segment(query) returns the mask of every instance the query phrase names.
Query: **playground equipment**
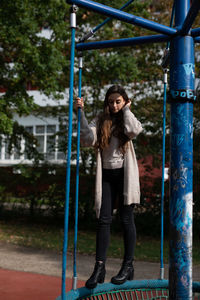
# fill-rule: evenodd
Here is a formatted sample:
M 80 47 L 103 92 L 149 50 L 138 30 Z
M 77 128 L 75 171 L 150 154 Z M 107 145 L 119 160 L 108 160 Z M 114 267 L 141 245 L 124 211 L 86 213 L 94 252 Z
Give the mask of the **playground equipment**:
M 58 299 L 152 299 L 181 299 L 188 300 L 193 298 L 193 292 L 200 292 L 200 283 L 192 283 L 192 216 L 193 194 L 193 105 L 196 99 L 195 92 L 195 77 L 194 44 L 200 42 L 200 28 L 191 28 L 200 8 L 200 0 L 193 0 L 192 5 L 190 0 L 174 0 L 173 11 L 175 21 L 172 29 L 173 20 L 172 16 L 170 27 L 124 12 L 90 0 L 67 0 L 72 5 L 70 18 L 71 22 L 71 55 L 70 78 L 69 111 L 68 146 L 66 184 L 66 196 L 63 253 L 62 294 Z M 161 262 L 161 280 L 129 281 L 118 287 L 110 283 L 99 285 L 92 291 L 85 288 L 80 289 L 76 288 L 77 277 L 76 272 L 76 253 L 74 255 L 74 279 L 73 288 L 68 294 L 65 290 L 68 222 L 69 214 L 70 172 L 72 129 L 73 95 L 76 21 L 76 5 L 116 19 L 148 29 L 160 34 L 131 38 L 127 38 L 115 40 L 85 43 L 85 40 L 103 25 L 98 26 L 85 37 L 83 41 L 76 45 L 76 49 L 80 51 L 113 47 L 130 46 L 149 43 L 167 42 L 169 47 L 170 90 L 168 99 L 171 106 L 171 129 L 170 134 L 171 138 L 170 185 L 170 246 L 169 269 L 169 281 L 163 280 L 163 267 Z M 74 243 L 76 252 L 77 226 L 78 189 L 77 187 L 76 199 L 75 234 Z M 81 95 L 81 80 L 82 60 L 80 56 L 79 61 L 79 98 Z M 80 112 L 78 112 L 78 142 L 77 161 L 79 156 Z M 77 186 L 78 188 L 78 163 L 77 165 Z M 165 95 L 166 93 L 166 73 L 165 75 Z M 162 199 L 164 188 L 162 185 Z

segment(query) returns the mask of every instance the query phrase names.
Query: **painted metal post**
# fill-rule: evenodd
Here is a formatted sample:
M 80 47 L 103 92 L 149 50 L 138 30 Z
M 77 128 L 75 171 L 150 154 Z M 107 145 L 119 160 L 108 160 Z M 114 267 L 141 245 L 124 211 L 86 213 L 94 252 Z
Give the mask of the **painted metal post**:
M 194 73 L 194 39 L 189 35 L 179 35 L 173 38 L 170 44 L 170 89 L 171 111 L 171 151 L 170 174 L 170 250 L 169 273 L 169 299 L 192 299 L 192 216 L 193 194 L 193 101 L 195 100 L 194 87 L 195 76 Z M 175 27 L 181 27 L 190 8 L 190 0 L 175 0 Z
M 63 247 L 62 264 L 62 300 L 66 300 L 66 282 L 65 284 L 66 276 L 67 257 L 68 239 L 68 234 L 69 212 L 69 205 L 70 189 L 70 185 L 71 163 L 71 158 L 72 136 L 72 130 L 73 108 L 73 97 L 74 75 L 74 71 L 75 49 L 75 42 L 76 20 L 76 14 L 77 8 L 74 4 L 71 8 L 70 20 L 71 32 L 71 56 L 70 73 L 70 77 L 69 100 L 69 108 L 68 131 L 68 142 L 67 157 L 66 180 L 66 189 L 65 210 L 64 233 Z
M 77 276 L 76 259 L 77 255 L 76 254 L 77 250 L 77 246 L 78 226 L 78 216 L 79 188 L 79 166 L 80 146 L 80 132 L 81 112 L 81 108 L 78 108 L 77 117 L 77 145 L 76 164 L 76 185 L 75 204 L 75 217 L 74 236 L 74 258 L 73 275 L 74 273 L 73 280 L 73 289 L 76 290 L 77 288 Z M 82 79 L 82 75 L 83 59 L 82 54 L 79 54 L 79 72 L 78 91 L 78 97 L 81 98 Z
M 165 131 L 166 123 L 166 98 L 167 92 L 166 94 L 167 84 L 167 69 L 165 69 L 164 72 L 164 90 L 163 109 L 163 137 L 162 142 L 163 146 L 162 161 L 162 177 L 161 196 L 161 233 L 160 252 L 160 279 L 163 280 L 164 278 L 164 263 L 163 255 L 164 235 L 164 203 L 165 189 L 164 185 L 165 165 L 165 143 L 166 129 Z

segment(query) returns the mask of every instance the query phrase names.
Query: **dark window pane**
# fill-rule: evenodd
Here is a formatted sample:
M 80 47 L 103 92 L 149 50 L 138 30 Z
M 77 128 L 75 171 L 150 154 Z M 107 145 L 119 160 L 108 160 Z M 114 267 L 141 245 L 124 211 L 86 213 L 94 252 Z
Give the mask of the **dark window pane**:
M 46 150 L 47 148 L 46 158 L 50 160 L 53 159 L 55 159 L 55 136 L 47 136 L 47 145 Z
M 40 134 L 45 132 L 45 126 L 41 125 L 37 125 L 39 126 L 36 126 L 36 134 Z
M 37 151 L 40 153 L 44 153 L 44 136 L 38 136 L 34 137 L 37 139 Z
M 25 129 L 28 133 L 33 134 L 33 126 L 26 126 Z
M 54 134 L 56 133 L 56 125 L 47 125 L 47 133 Z

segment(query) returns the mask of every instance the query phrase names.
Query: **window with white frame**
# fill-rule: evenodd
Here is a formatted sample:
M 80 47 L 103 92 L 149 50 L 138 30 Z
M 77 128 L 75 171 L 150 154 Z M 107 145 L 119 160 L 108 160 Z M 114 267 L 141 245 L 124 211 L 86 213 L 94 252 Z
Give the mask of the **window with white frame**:
M 25 130 L 30 134 L 33 134 L 37 141 L 37 145 L 36 147 L 38 152 L 43 155 L 46 160 L 65 160 L 65 154 L 61 150 L 59 146 L 63 139 L 63 137 L 61 137 L 56 134 L 60 127 L 56 124 L 46 124 L 48 125 L 43 125 L 25 126 Z M 1 137 L 0 140 L 0 159 L 8 161 L 27 160 L 29 159 L 26 149 L 27 149 L 27 141 L 19 137 L 18 146 L 16 149 L 14 146 L 10 152 L 8 139 Z
M 37 149 L 39 153 L 44 154 L 46 159 L 49 160 L 53 160 L 57 159 L 56 154 L 56 125 L 36 125 L 34 129 L 35 129 L 35 132 L 33 133 L 37 141 Z

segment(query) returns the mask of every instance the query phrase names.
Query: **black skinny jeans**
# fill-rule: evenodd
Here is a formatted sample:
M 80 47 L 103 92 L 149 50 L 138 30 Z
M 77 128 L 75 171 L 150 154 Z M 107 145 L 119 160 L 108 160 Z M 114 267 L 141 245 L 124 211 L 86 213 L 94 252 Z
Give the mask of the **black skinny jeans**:
M 113 209 L 115 206 L 117 200 L 117 207 L 119 211 L 123 232 L 124 248 L 124 261 L 133 260 L 134 256 L 134 252 L 136 239 L 136 230 L 134 221 L 133 210 L 133 205 L 124 205 L 123 187 L 124 177 L 124 168 L 119 169 L 103 169 L 102 182 L 102 203 L 100 212 L 100 216 L 98 220 L 97 228 L 96 245 L 96 261 L 106 261 L 106 255 L 109 244 L 110 238 L 110 227 L 112 220 Z

